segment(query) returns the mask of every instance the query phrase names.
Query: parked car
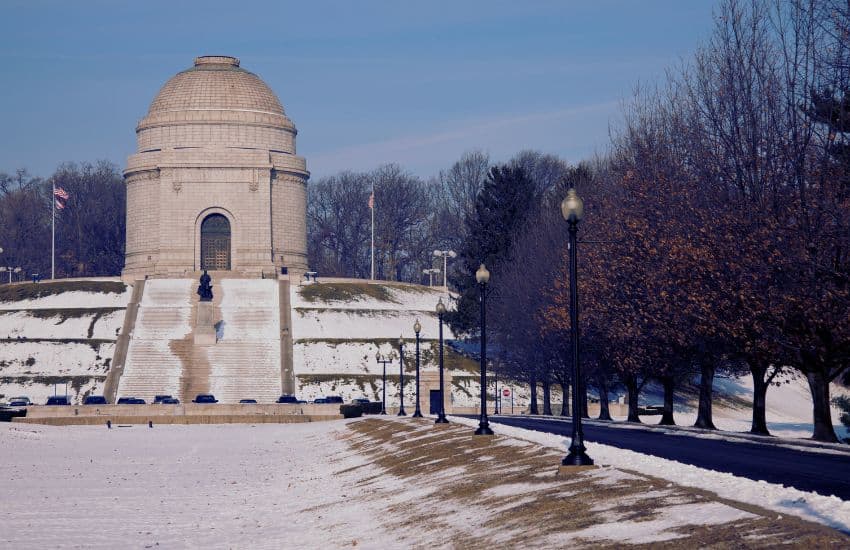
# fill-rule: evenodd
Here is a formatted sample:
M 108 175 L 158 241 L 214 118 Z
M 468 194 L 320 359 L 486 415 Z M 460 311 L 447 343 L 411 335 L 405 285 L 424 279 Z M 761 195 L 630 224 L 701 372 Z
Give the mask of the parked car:
M 238 402 L 241 404 L 257 404 L 257 400 L 255 399 L 242 399 Z
M 121 405 L 124 404 L 144 404 L 146 403 L 144 399 L 135 397 L 122 397 L 118 399 L 117 404 Z
M 64 395 L 50 396 L 45 404 L 45 405 L 50 406 L 71 406 L 71 400 L 70 396 Z
M 292 395 L 285 394 L 281 396 L 277 399 L 276 403 L 288 403 L 295 404 L 299 403 L 299 401 L 296 397 Z
M 180 403 L 179 399 L 172 397 L 168 396 L 170 397 L 164 397 L 160 402 L 160 404 L 170 404 L 175 405 Z
M 170 395 L 156 395 L 154 399 L 153 404 L 159 404 L 163 402 L 164 400 L 168 399 L 172 399 L 174 398 Z
M 9 406 L 18 407 L 24 407 L 33 405 L 32 401 L 28 397 L 24 396 L 17 397 L 13 397 L 9 399 Z
M 325 399 L 327 404 L 328 403 L 343 404 L 344 402 L 342 397 L 340 396 L 327 396 Z
M 356 398 L 352 400 L 351 404 L 365 405 L 370 403 L 370 400 L 364 397 L 360 397 L 362 398 Z
M 207 404 L 218 403 L 218 400 L 211 394 L 198 394 L 192 402 L 195 403 L 200 403 Z
M 327 398 L 323 397 L 320 397 L 313 400 L 314 405 L 315 404 L 326 404 L 328 403 Z
M 109 403 L 107 401 L 105 397 L 106 396 L 90 395 L 86 397 L 83 402 L 83 405 L 105 405 Z

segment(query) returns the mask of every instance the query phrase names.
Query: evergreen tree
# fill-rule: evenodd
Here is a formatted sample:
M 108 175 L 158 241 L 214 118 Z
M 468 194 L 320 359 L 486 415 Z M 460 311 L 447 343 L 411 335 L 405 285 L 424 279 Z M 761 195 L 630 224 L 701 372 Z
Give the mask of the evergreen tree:
M 474 211 L 465 221 L 468 236 L 459 254 L 459 264 L 464 275 L 458 278 L 456 285 L 458 293 L 457 310 L 448 316 L 447 320 L 455 333 L 470 333 L 477 327 L 479 312 L 479 290 L 474 275 L 481 263 L 486 264 L 494 276 L 498 276 L 499 266 L 511 261 L 512 244 L 517 231 L 525 222 L 531 205 L 535 203 L 535 187 L 525 170 L 518 166 L 505 165 L 493 167 L 489 170 L 486 181 L 476 199 Z

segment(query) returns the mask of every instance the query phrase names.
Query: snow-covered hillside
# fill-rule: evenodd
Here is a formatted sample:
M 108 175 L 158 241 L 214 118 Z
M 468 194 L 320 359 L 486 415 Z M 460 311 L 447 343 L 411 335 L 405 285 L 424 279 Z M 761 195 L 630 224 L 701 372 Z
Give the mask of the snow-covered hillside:
M 125 309 L 133 289 L 116 279 L 81 280 L 4 285 L 0 291 L 0 393 L 7 398 L 24 394 L 37 403 L 43 403 L 49 395 L 64 393 L 67 384 L 68 393 L 76 398 L 101 391 L 114 353 L 115 342 L 123 322 Z
M 374 358 L 378 351 L 393 358 L 393 362 L 387 365 L 389 405 L 396 405 L 399 373 L 398 337 L 405 339 L 405 376 L 411 376 L 405 383 L 405 401 L 412 405 L 415 393 L 412 375 L 415 371 L 415 341 L 414 324 L 418 318 L 421 325 L 421 368 L 423 373 L 436 373 L 438 366 L 438 320 L 434 309 L 441 296 L 448 307 L 451 303 L 442 288 L 386 282 L 371 284 L 366 281 L 335 281 L 291 287 L 293 360 L 301 398 L 310 399 L 324 395 L 342 395 L 345 400 L 363 396 L 372 399 L 380 399 L 382 367 Z M 445 367 L 453 377 L 451 401 L 455 406 L 474 406 L 478 399 L 477 367 L 474 361 L 455 353 L 445 347 Z M 454 337 L 449 327 L 444 325 L 444 338 L 448 340 Z

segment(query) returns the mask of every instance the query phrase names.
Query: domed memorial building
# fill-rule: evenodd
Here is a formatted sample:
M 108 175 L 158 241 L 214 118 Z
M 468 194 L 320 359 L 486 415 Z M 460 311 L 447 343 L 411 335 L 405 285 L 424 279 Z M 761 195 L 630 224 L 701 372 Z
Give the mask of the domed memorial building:
M 137 152 L 130 157 L 124 174 L 127 187 L 126 251 L 124 277 L 134 279 L 149 275 L 180 276 L 201 270 L 228 270 L 251 276 L 278 274 L 284 268 L 297 275 L 306 270 L 306 182 L 309 176 L 304 158 L 296 155 L 296 130 L 274 92 L 256 75 L 240 67 L 239 59 L 226 56 L 204 56 L 196 58 L 192 67 L 175 75 L 164 85 L 137 126 Z

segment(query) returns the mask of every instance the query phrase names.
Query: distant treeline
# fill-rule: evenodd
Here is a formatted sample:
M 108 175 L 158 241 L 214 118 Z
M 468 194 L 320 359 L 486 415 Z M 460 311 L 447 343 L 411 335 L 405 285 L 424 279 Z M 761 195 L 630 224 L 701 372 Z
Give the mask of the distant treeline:
M 0 265 L 7 267 L 21 267 L 21 272 L 12 279 L 25 278 L 37 273 L 48 279 L 51 268 L 51 229 L 52 185 L 63 188 L 69 195 L 62 209 L 56 209 L 56 276 L 63 278 L 119 274 L 123 264 L 125 233 L 125 190 L 122 176 L 116 166 L 106 162 L 93 163 L 65 163 L 53 175 L 46 179 L 31 176 L 23 169 L 12 175 L 0 173 L 0 245 L 3 249 L 0 259 Z M 0 275 L 0 281 L 8 281 L 6 273 Z

